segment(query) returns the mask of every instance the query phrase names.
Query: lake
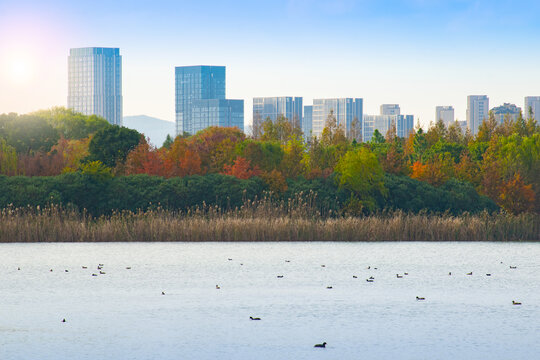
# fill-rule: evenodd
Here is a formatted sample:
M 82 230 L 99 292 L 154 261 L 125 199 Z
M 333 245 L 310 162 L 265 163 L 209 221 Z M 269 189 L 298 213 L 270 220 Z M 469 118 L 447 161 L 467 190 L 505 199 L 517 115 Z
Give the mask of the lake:
M 540 243 L 279 243 L 182 243 L 0 244 L 0 359 L 351 359 L 534 359 L 540 355 Z M 313 348 L 314 343 L 328 342 L 325 349 Z M 251 321 L 249 316 L 260 317 L 261 321 Z M 521 306 L 512 305 L 513 300 L 521 302 Z M 97 264 L 103 264 L 101 275 Z M 417 296 L 426 298 L 417 302 Z

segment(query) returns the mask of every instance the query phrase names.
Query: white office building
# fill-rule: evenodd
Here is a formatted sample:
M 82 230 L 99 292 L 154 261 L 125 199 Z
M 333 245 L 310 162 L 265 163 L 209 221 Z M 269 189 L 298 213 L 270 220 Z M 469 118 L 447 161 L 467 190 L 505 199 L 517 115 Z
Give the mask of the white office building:
M 380 107 L 380 115 L 400 115 L 400 106 L 397 104 L 382 104 Z
M 478 129 L 480 125 L 483 121 L 488 119 L 489 103 L 489 98 L 485 95 L 471 95 L 467 97 L 467 115 L 466 113 L 467 121 L 467 125 L 471 132 L 474 137 L 478 133 Z
M 447 127 L 455 121 L 455 115 L 454 108 L 451 106 L 436 106 L 436 115 L 435 120 L 436 122 L 440 120 L 442 120 L 446 127 Z
M 539 123 L 540 121 L 540 96 L 528 96 L 530 97 L 525 97 L 524 106 L 524 111 L 523 115 L 524 119 L 528 119 L 531 116 L 530 111 L 532 111 L 532 118 L 536 119 Z

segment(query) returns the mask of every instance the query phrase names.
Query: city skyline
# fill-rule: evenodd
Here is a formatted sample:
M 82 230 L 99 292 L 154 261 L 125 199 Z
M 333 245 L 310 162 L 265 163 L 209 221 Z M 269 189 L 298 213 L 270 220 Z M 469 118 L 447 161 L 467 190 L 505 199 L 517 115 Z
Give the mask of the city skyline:
M 174 122 L 174 82 L 170 75 L 177 64 L 225 64 L 229 71 L 228 94 L 230 98 L 245 100 L 245 124 L 251 124 L 252 98 L 293 94 L 302 96 L 306 106 L 318 98 L 360 97 L 364 99 L 364 114 L 377 114 L 380 104 L 396 103 L 401 105 L 402 113 L 413 114 L 425 127 L 433 118 L 433 109 L 440 104 L 453 105 L 458 120 L 466 119 L 466 97 L 471 94 L 487 94 L 493 107 L 512 102 L 523 109 L 523 98 L 540 94 L 540 77 L 536 63 L 540 50 L 530 46 L 530 40 L 540 33 L 540 25 L 534 15 L 540 8 L 540 4 L 528 0 L 514 5 L 504 1 L 464 1 L 458 2 L 388 1 L 383 5 L 368 1 L 343 0 L 335 2 L 318 0 L 262 1 L 255 4 L 240 1 L 230 6 L 212 0 L 199 3 L 159 1 L 152 5 L 134 3 L 127 9 L 120 3 L 109 4 L 105 13 L 101 1 L 91 4 L 62 1 L 21 1 L 5 0 L 0 5 L 0 112 L 28 112 L 49 107 L 66 105 L 67 85 L 66 57 L 70 48 L 90 46 L 119 47 L 123 56 L 124 115 L 146 114 Z M 295 34 L 295 43 L 283 43 L 283 35 Z M 320 42 L 330 45 L 326 52 L 318 51 Z

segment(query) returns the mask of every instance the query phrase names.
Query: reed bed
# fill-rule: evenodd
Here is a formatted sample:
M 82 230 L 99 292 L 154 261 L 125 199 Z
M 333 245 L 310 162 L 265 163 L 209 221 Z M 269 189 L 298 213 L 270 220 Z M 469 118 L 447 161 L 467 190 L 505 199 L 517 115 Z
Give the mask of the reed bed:
M 228 209 L 205 205 L 183 212 L 168 211 L 158 207 L 151 210 L 134 212 L 128 211 L 114 212 L 107 216 L 93 217 L 87 213 L 53 206 L 45 208 L 16 208 L 10 207 L 0 210 L 0 242 L 153 242 L 184 241 L 188 242 L 229 241 L 352 241 L 540 241 L 540 216 L 536 214 L 513 215 L 502 213 L 452 216 L 448 214 L 437 215 L 429 214 L 410 214 L 402 212 L 387 212 L 365 217 L 357 217 L 327 213 L 323 217 L 316 208 L 294 200 L 278 203 L 268 200 L 246 201 L 242 208 Z

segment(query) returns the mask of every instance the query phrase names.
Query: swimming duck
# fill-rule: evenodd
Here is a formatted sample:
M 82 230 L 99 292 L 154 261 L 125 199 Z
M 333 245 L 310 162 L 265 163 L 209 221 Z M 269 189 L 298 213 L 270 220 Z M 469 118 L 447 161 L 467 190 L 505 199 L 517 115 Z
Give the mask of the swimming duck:
M 418 301 L 422 301 L 425 300 L 425 297 L 420 297 L 416 296 L 416 300 Z
M 487 273 L 486 276 L 491 276 L 491 273 Z
M 163 291 L 160 293 L 163 295 L 165 295 L 165 292 Z
M 352 277 L 356 279 L 358 277 L 356 275 L 352 275 L 354 276 Z
M 282 278 L 285 276 L 281 275 L 278 275 L 277 278 Z
M 87 266 L 82 266 L 82 269 L 87 269 Z
M 408 276 L 409 274 L 406 272 L 403 274 Z
M 321 343 L 323 344 L 315 344 L 314 347 L 317 348 L 325 348 L 327 343 L 325 342 Z
M 218 285 L 216 285 L 216 289 L 220 289 L 220 286 Z
M 259 317 L 254 317 L 250 316 L 250 319 L 253 320 L 261 320 L 261 318 Z
M 465 275 L 469 275 L 469 276 L 474 274 L 471 272 L 470 272 Z
M 98 272 L 101 274 L 107 274 L 103 271 Z
M 404 277 L 398 274 L 396 274 L 396 278 L 402 278 Z
M 510 269 L 517 269 L 517 266 L 510 266 Z
M 125 268 L 128 269 L 128 270 L 132 268 L 130 266 Z
M 330 286 L 327 286 L 327 289 L 332 289 L 334 287 Z
M 371 283 L 375 281 L 372 279 L 366 279 L 366 282 L 370 282 Z
M 66 273 L 69 272 L 67 269 L 65 271 Z
M 66 321 L 65 317 L 64 320 L 63 318 L 61 322 L 63 323 L 67 322 Z
M 97 274 L 93 273 L 92 276 L 99 276 Z
M 522 303 L 521 302 L 517 302 L 513 300 L 512 303 L 514 305 L 522 305 Z

